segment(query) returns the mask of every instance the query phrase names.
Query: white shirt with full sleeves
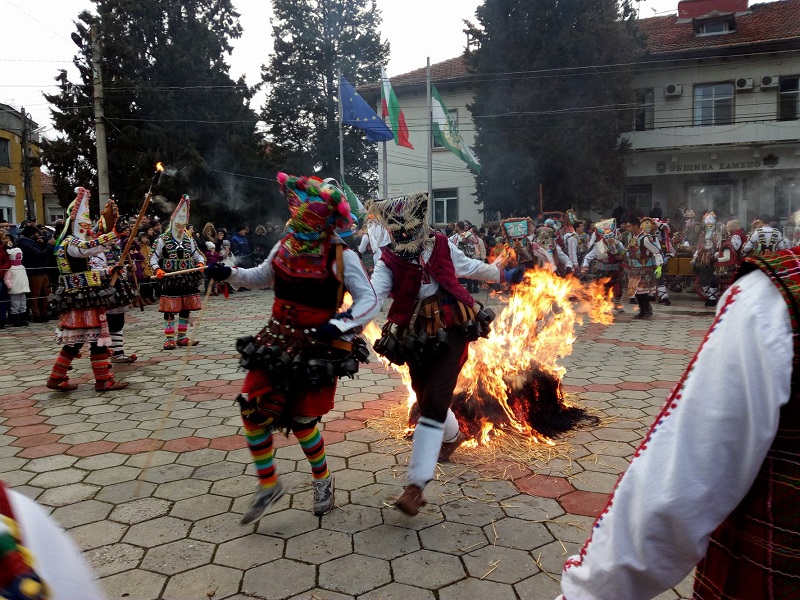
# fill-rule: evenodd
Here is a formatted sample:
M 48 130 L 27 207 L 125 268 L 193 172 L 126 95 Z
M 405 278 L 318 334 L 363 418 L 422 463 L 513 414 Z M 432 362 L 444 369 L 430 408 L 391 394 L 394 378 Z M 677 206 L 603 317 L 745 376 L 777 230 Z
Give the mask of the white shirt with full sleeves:
M 105 596 L 97 584 L 91 571 L 74 542 L 56 523 L 46 510 L 28 498 L 12 490 L 8 490 L 8 497 L 23 539 L 23 545 L 33 552 L 37 574 L 48 584 L 52 592 L 52 600 L 103 600 Z
M 677 585 L 705 555 L 711 533 L 738 505 L 752 485 L 777 432 L 781 408 L 790 398 L 793 351 L 792 332 L 788 309 L 776 286 L 759 270 L 740 278 L 719 300 L 716 319 L 678 385 L 669 396 L 662 413 L 613 494 L 611 503 L 596 523 L 581 555 L 568 559 L 560 582 L 565 600 L 646 600 Z
M 349 310 L 351 316 L 331 319 L 329 322 L 345 333 L 357 327 L 365 325 L 380 311 L 375 292 L 357 254 L 353 251 L 345 248 L 342 254 L 343 258 L 344 282 L 346 288 L 353 298 L 353 303 Z M 268 257 L 259 265 L 250 269 L 233 268 L 230 276 L 227 280 L 233 287 L 260 288 L 266 288 L 272 286 L 274 282 L 274 271 L 272 262 L 280 247 L 280 241 L 273 248 Z M 334 273 L 338 274 L 335 260 L 333 266 Z
M 492 282 L 497 282 L 501 280 L 501 276 L 499 268 L 493 265 L 468 257 L 451 242 L 448 242 L 450 257 L 454 265 L 456 277 Z M 392 272 L 383 261 L 379 261 L 375 266 L 372 276 L 372 282 L 380 307 L 385 302 L 392 290 L 393 284 Z M 424 278 L 418 294 L 418 299 L 424 299 L 436 293 L 440 287 L 438 282 L 432 277 Z M 421 265 L 427 264 L 432 254 L 433 247 L 424 249 L 419 258 Z

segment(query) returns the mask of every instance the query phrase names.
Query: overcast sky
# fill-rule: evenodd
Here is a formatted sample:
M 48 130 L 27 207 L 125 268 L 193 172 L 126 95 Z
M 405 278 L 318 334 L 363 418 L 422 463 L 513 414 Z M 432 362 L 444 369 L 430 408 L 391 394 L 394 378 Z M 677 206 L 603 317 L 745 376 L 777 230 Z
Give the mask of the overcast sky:
M 3 25 L 3 52 L 0 56 L 0 102 L 19 108 L 23 105 L 39 125 L 49 126 L 48 105 L 41 95 L 43 90 L 54 91 L 55 85 L 53 79 L 60 68 L 67 68 L 71 79 L 77 80 L 77 75 L 70 63 L 77 49 L 69 36 L 75 29 L 73 23 L 80 11 L 94 7 L 90 0 L 0 0 L 0 21 Z M 390 77 L 425 66 L 427 56 L 433 64 L 454 57 L 462 52 L 466 41 L 462 19 L 474 20 L 475 9 L 483 0 L 376 0 L 383 17 L 382 36 L 390 42 L 391 54 L 387 70 Z M 243 28 L 243 37 L 234 41 L 234 51 L 229 61 L 233 79 L 244 73 L 249 84 L 256 84 L 260 79 L 260 66 L 267 62 L 272 49 L 270 19 L 272 3 L 267 0 L 233 0 Z M 678 0 L 640 0 L 640 17 L 645 17 L 676 10 Z

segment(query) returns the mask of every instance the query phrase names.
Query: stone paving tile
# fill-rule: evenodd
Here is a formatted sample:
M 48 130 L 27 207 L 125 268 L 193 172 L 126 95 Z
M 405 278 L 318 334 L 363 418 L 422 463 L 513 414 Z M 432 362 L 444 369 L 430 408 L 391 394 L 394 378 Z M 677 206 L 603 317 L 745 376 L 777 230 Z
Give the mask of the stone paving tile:
M 629 310 L 609 327 L 589 324 L 578 334 L 573 354 L 560 362 L 567 368 L 564 387 L 584 405 L 614 417 L 603 426 L 570 434 L 571 451 L 546 463 L 523 465 L 508 461 L 478 464 L 462 449 L 426 489 L 428 504 L 415 519 L 400 513 L 391 505 L 401 492 L 411 448 L 407 441 L 393 439 L 366 424 L 406 399 L 399 375 L 375 362 L 365 365 L 355 379 L 340 382 L 335 408 L 322 423 L 331 468 L 337 476 L 337 509 L 321 518 L 311 515 L 310 468 L 293 436 L 276 435 L 277 469 L 291 491 L 256 524 L 240 526 L 239 519 L 257 485 L 234 399 L 243 378 L 234 351 L 219 352 L 218 340 L 231 341 L 264 321 L 273 292 L 255 292 L 210 300 L 210 313 L 227 313 L 235 303 L 238 319 L 211 317 L 201 322 L 198 345 L 185 366 L 185 354 L 165 353 L 152 341 L 160 336 L 160 314 L 152 310 L 131 314 L 125 342 L 141 356 L 139 363 L 114 369 L 132 384 L 126 391 L 99 395 L 91 390 L 88 363 L 78 361 L 73 376 L 82 388 L 70 394 L 55 394 L 42 386 L 56 353 L 43 357 L 41 341 L 51 335 L 47 327 L 34 324 L 25 332 L 0 331 L 0 361 L 18 366 L 0 378 L 6 388 L 0 402 L 0 479 L 43 504 L 82 547 L 110 599 L 252 598 L 358 599 L 553 598 L 558 592 L 557 582 L 564 560 L 581 546 L 618 475 L 623 472 L 651 421 L 692 356 L 713 315 L 685 293 L 648 325 L 652 340 L 639 341 L 641 329 Z M 691 597 L 691 577 L 658 599 Z M 175 391 L 175 376 L 180 370 L 186 381 Z

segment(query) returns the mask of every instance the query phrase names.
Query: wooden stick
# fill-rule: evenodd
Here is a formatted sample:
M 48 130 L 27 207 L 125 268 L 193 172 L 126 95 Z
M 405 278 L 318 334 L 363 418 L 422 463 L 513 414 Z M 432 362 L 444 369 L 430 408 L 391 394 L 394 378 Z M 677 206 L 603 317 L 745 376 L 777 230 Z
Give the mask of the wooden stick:
M 124 264 L 127 257 L 129 255 L 132 244 L 138 232 L 140 224 L 144 218 L 153 194 L 153 190 L 159 182 L 162 171 L 161 163 L 158 163 L 156 173 L 153 178 L 150 188 L 146 194 L 145 199 L 135 222 L 131 229 L 130 234 L 120 257 L 119 263 Z M 112 287 L 117 281 L 119 274 L 115 272 L 110 281 Z
M 206 268 L 204 267 L 196 267 L 177 271 L 169 272 L 165 272 L 163 277 L 167 277 L 185 274 L 195 272 L 202 271 Z M 150 279 L 159 279 L 154 274 Z

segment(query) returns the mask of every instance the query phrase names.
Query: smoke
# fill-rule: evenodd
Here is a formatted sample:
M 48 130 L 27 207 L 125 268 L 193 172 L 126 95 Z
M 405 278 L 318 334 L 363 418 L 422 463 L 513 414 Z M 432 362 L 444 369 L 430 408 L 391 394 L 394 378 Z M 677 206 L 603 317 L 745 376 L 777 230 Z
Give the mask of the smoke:
M 150 203 L 156 208 L 162 212 L 171 215 L 174 211 L 177 205 L 175 202 L 168 201 L 166 197 L 159 195 L 153 195 L 151 198 Z

